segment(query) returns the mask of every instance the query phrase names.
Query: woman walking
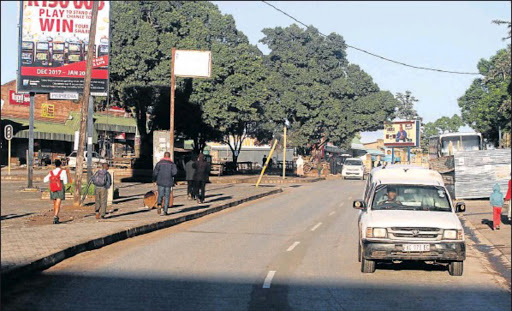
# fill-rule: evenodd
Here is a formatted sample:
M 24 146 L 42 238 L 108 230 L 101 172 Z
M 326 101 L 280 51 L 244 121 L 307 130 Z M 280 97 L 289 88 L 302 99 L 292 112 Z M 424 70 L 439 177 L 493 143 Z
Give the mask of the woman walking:
M 193 196 L 197 199 L 197 203 L 204 203 L 205 195 L 205 185 L 209 178 L 210 166 L 205 159 L 204 154 L 200 153 L 198 157 L 193 166 L 194 170 L 195 169 L 193 177 L 194 185 L 194 191 Z

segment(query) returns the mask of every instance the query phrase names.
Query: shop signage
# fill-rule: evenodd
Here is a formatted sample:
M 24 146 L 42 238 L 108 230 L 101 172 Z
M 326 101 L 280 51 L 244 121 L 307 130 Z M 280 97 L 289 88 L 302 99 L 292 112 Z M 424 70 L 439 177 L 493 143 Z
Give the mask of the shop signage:
M 30 104 L 30 95 L 28 94 L 20 94 L 15 92 L 14 90 L 10 90 L 9 93 L 9 104 L 12 105 L 20 105 L 29 106 Z
M 49 93 L 54 92 L 83 92 L 89 34 L 93 1 L 21 1 L 19 21 L 20 29 L 20 34 L 18 50 L 18 65 L 17 92 Z M 108 73 L 110 42 L 110 1 L 99 1 L 96 35 L 93 54 L 94 55 L 91 88 L 91 92 L 107 93 L 109 72 Z
M 50 99 L 71 100 L 78 100 L 79 98 L 79 94 L 77 93 L 50 93 Z

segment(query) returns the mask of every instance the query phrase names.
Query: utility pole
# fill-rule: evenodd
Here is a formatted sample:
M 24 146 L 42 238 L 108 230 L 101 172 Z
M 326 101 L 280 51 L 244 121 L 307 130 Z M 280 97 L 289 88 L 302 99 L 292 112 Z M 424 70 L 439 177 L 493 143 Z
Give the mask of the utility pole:
M 75 188 L 73 200 L 73 204 L 76 206 L 80 206 L 81 186 L 83 169 L 84 153 L 84 144 L 86 133 L 86 124 L 89 108 L 90 87 L 91 83 L 92 70 L 94 54 L 94 44 L 95 40 L 98 10 L 98 1 L 93 1 L 91 23 L 89 35 L 88 50 L 87 54 L 86 71 L 84 85 L 84 89 L 81 104 L 81 115 L 78 147 L 76 165 L 75 184 Z
M 283 174 L 282 178 L 285 179 L 286 177 L 286 156 L 287 138 L 287 128 L 285 124 L 284 129 L 284 135 L 283 152 Z
M 34 162 L 33 164 L 34 146 L 34 116 L 35 104 L 34 100 L 35 94 L 34 92 L 30 92 L 30 96 L 29 117 L 29 143 L 27 155 L 28 183 L 27 188 L 29 189 L 33 188 L 33 168 Z
M 175 61 L 176 49 L 173 47 L 171 50 L 171 79 L 170 102 L 170 148 L 169 153 L 170 151 L 171 160 L 174 161 L 174 121 L 175 99 Z

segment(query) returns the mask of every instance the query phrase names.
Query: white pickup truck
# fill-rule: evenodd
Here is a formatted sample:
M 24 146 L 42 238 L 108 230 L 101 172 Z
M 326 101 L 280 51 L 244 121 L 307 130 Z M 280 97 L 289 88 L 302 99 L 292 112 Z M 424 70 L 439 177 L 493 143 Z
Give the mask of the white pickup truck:
M 380 167 L 372 170 L 368 178 L 362 200 L 355 200 L 352 206 L 360 211 L 358 223 L 359 233 L 359 259 L 362 273 L 374 273 L 377 261 L 390 261 L 394 263 L 411 260 L 447 265 L 450 275 L 459 276 L 463 274 L 463 262 L 465 258 L 465 238 L 462 225 L 456 213 L 465 211 L 465 204 L 460 202 L 454 207 L 448 192 L 445 187 L 441 175 L 436 171 L 410 166 L 397 166 Z

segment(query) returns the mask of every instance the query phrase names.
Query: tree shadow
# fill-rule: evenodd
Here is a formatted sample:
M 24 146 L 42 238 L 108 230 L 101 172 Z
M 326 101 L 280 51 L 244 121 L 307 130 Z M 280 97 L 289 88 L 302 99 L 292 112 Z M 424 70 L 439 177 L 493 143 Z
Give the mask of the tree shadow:
M 34 214 L 35 213 L 26 213 L 24 214 L 9 214 L 1 216 L 0 220 L 7 220 L 12 219 L 19 218 Z

